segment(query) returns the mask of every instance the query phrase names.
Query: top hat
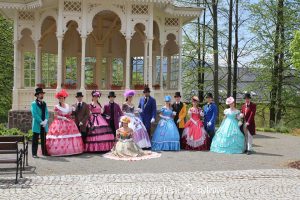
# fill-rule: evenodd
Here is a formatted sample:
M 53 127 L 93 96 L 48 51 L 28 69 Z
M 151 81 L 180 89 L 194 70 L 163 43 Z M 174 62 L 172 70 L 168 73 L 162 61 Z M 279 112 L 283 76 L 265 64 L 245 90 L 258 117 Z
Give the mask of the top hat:
M 235 102 L 234 98 L 232 97 L 228 97 L 226 100 L 226 105 L 229 105 Z
M 35 96 L 37 96 L 37 95 L 42 93 L 45 94 L 45 93 L 42 88 L 36 88 L 35 91 Z
M 114 91 L 110 91 L 108 97 L 108 98 L 113 97 L 115 98 L 116 96 Z
M 245 93 L 244 95 L 244 99 L 251 99 L 251 94 L 249 93 Z
M 101 96 L 101 92 L 97 90 L 93 90 L 91 94 L 93 97 L 100 97 Z
M 213 97 L 212 93 L 207 93 L 206 96 L 206 98 L 213 98 Z
M 175 92 L 174 98 L 175 97 L 181 97 L 181 96 L 180 92 Z
M 199 102 L 199 98 L 197 96 L 193 96 L 192 99 L 194 101 Z
M 76 98 L 80 97 L 84 97 L 83 96 L 82 92 L 77 92 L 76 97 Z
M 149 87 L 146 86 L 143 91 L 143 93 L 150 93 L 151 92 Z
M 164 100 L 165 98 L 165 102 L 171 102 L 171 96 L 167 95 L 169 96 L 165 96 Z

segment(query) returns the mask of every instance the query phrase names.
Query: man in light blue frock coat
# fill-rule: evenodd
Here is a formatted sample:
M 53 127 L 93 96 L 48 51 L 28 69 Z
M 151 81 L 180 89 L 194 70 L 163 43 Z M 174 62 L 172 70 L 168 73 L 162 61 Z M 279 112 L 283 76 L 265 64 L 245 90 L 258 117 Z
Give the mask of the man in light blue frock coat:
M 216 119 L 218 115 L 218 110 L 216 105 L 213 101 L 213 97 L 212 93 L 207 93 L 206 98 L 207 103 L 204 107 L 204 127 L 206 131 L 210 137 L 211 141 L 212 140 L 215 134 L 215 127 Z
M 38 148 L 38 143 L 39 137 L 41 140 L 42 153 L 45 157 L 47 155 L 46 146 L 46 135 L 48 131 L 48 125 L 49 115 L 47 105 L 43 100 L 44 96 L 45 93 L 44 93 L 42 88 L 37 88 L 35 93 L 36 99 L 36 100 L 31 103 L 32 123 L 32 130 L 33 134 L 32 143 L 32 155 L 34 158 L 38 158 L 37 154 Z
M 145 96 L 140 99 L 138 107 L 139 109 L 141 119 L 146 128 L 150 138 L 151 135 L 151 123 L 154 123 L 156 118 L 157 110 L 156 100 L 152 97 L 150 95 L 150 91 L 149 87 L 145 87 L 143 92 Z

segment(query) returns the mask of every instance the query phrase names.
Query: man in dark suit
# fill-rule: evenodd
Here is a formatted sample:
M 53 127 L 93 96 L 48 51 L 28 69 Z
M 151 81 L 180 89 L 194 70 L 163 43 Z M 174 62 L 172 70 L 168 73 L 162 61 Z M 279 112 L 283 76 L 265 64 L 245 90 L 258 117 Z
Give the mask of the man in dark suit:
M 89 106 L 84 102 L 81 100 L 83 100 L 83 96 L 82 92 L 77 92 L 76 99 L 77 99 L 77 103 L 72 106 L 73 112 L 72 114 L 75 116 L 75 122 L 78 128 L 81 133 L 82 139 L 84 143 L 85 143 L 87 135 L 87 122 L 89 118 L 90 114 Z
M 156 101 L 153 97 L 150 96 L 150 91 L 149 87 L 145 87 L 143 93 L 144 93 L 144 97 L 141 97 L 140 101 L 138 106 L 141 118 L 142 121 L 146 128 L 150 138 L 151 135 L 151 123 L 153 123 L 155 122 L 156 114 L 157 110 Z
M 180 136 L 180 142 L 181 140 L 181 139 L 185 124 L 185 120 L 187 113 L 187 107 L 185 103 L 181 102 L 181 96 L 180 92 L 176 92 L 174 96 L 175 100 L 176 101 L 172 104 L 172 108 L 175 113 L 176 111 L 176 115 L 174 117 L 174 121 L 177 126 Z
M 242 132 L 244 133 L 245 137 L 246 148 L 246 152 L 249 156 L 253 150 L 252 148 L 253 138 L 252 136 L 256 134 L 255 119 L 256 110 L 256 106 L 255 104 L 251 102 L 251 94 L 249 93 L 244 94 L 245 104 L 242 105 L 241 112 L 243 114 L 241 114 L 244 119 L 243 121 L 244 121 L 242 128 Z
M 121 117 L 122 115 L 123 117 L 123 113 L 119 105 L 120 104 L 115 103 L 115 99 L 116 97 L 115 92 L 111 91 L 108 96 L 109 100 L 109 103 L 104 106 L 104 110 L 103 114 L 105 115 L 106 120 L 110 126 L 113 131 L 113 132 L 116 137 L 116 130 L 119 129 L 119 121 Z
M 204 125 L 205 129 L 210 137 L 211 140 L 211 142 L 215 134 L 215 125 L 218 114 L 218 111 L 217 106 L 214 102 L 212 93 L 207 93 L 206 98 L 207 104 L 205 105 L 203 109 L 204 113 Z

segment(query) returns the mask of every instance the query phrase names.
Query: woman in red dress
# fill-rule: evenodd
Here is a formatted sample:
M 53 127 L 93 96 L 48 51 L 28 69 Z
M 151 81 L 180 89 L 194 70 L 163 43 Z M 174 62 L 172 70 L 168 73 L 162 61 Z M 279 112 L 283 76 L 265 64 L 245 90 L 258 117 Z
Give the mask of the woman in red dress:
M 79 154 L 83 153 L 84 149 L 84 145 L 82 140 L 81 135 L 75 123 L 71 118 L 72 109 L 69 105 L 65 103 L 65 98 L 68 97 L 68 93 L 63 89 L 54 96 L 59 100 L 59 104 L 55 106 L 54 111 L 54 120 L 50 126 L 49 131 L 46 137 L 46 143 L 47 151 L 50 156 L 63 156 L 70 155 Z
M 203 123 L 200 118 L 203 114 L 202 110 L 198 106 L 199 101 L 198 97 L 194 96 L 192 99 L 192 102 L 193 106 L 189 109 L 188 114 L 190 115 L 190 119 L 185 125 L 185 129 L 184 129 L 182 138 L 183 140 L 183 149 L 189 150 L 204 151 L 205 151 L 209 150 L 209 138 L 207 132 L 205 131 Z

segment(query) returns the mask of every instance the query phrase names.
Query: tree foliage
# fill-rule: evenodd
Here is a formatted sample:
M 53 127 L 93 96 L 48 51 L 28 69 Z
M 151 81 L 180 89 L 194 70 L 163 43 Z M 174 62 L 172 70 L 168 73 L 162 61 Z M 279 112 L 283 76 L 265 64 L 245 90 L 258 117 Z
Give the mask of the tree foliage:
M 290 50 L 292 54 L 292 60 L 294 67 L 298 68 L 299 70 L 300 68 L 300 31 L 295 31 L 295 33 L 293 41 L 292 41 L 290 46 Z
M 0 98 L 0 123 L 4 122 L 8 122 L 7 121 L 8 110 L 11 109 L 13 81 L 13 30 L 13 26 L 12 22 L 5 19 L 0 14 L 0 70 L 0 89 L 1 93 Z

